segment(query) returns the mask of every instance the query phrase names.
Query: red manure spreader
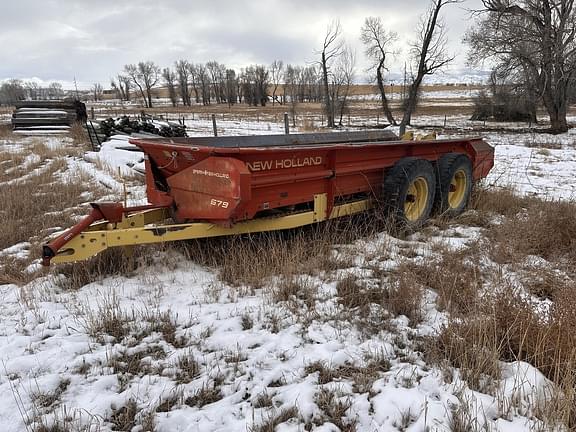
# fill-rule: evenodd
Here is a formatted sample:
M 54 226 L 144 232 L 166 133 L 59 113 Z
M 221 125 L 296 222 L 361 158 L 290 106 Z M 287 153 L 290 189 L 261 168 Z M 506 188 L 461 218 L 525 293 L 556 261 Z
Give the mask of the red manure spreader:
M 295 228 L 365 211 L 378 204 L 395 222 L 411 229 L 419 228 L 433 213 L 443 213 L 450 216 L 460 214 L 467 205 L 474 182 L 486 176 L 494 164 L 494 149 L 480 138 L 412 141 L 400 140 L 389 131 L 379 131 L 232 137 L 149 139 L 131 139 L 131 143 L 139 147 L 145 155 L 148 206 L 125 207 L 120 203 L 93 203 L 91 213 L 76 225 L 43 247 L 43 264 L 73 262 L 89 258 L 108 248 Z

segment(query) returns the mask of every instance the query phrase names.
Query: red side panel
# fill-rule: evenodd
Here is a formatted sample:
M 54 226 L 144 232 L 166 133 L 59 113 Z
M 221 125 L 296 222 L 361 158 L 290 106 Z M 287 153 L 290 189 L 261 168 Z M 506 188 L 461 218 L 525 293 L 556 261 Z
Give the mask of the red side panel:
M 476 181 L 487 176 L 490 171 L 494 165 L 494 148 L 482 140 L 474 140 L 470 142 L 470 144 L 474 151 L 473 160 L 473 176 Z
M 176 216 L 178 220 L 187 220 L 200 219 L 217 221 L 234 219 L 234 215 L 241 203 L 249 201 L 251 197 L 250 173 L 246 165 L 238 159 L 223 157 L 209 157 L 196 164 L 185 169 L 169 177 L 167 181 L 176 206 Z

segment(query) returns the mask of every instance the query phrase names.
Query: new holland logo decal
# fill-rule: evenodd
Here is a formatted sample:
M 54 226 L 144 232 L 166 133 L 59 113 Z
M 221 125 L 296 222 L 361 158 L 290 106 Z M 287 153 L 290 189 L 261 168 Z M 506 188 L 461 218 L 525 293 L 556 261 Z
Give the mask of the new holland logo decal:
M 259 171 L 263 171 L 275 169 L 284 169 L 317 166 L 322 165 L 324 159 L 320 156 L 315 157 L 296 158 L 288 159 L 283 159 L 271 160 L 248 162 L 247 165 L 251 172 Z

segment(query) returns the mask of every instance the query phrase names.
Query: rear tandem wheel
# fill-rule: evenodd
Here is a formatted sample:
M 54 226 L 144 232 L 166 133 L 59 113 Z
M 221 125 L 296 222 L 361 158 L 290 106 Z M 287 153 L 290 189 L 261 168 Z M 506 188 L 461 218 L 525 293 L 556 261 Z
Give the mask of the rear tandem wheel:
M 383 187 L 383 196 L 386 213 L 391 216 L 394 223 L 400 228 L 406 228 L 411 230 L 420 228 L 428 219 L 432 210 L 436 188 L 436 179 L 432 164 L 426 160 L 410 157 L 406 157 L 397 162 L 385 176 Z
M 465 210 L 471 195 L 473 184 L 472 164 L 468 156 L 464 154 L 454 153 L 450 153 L 441 157 L 436 164 L 437 174 L 436 201 L 435 199 L 434 212 L 448 217 L 454 217 L 459 215 Z

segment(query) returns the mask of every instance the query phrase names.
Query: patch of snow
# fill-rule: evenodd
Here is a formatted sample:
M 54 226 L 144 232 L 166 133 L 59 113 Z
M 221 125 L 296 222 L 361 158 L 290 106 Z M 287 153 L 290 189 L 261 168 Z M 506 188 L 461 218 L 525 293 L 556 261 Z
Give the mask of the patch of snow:
M 29 255 L 30 251 L 31 243 L 27 242 L 21 242 L 0 251 L 0 255 L 6 255 L 10 256 L 14 258 L 22 259 L 26 259 Z

